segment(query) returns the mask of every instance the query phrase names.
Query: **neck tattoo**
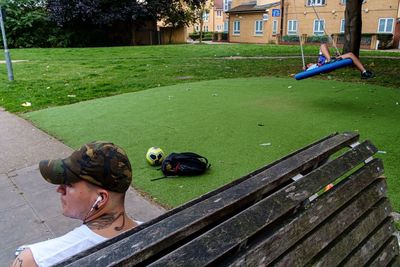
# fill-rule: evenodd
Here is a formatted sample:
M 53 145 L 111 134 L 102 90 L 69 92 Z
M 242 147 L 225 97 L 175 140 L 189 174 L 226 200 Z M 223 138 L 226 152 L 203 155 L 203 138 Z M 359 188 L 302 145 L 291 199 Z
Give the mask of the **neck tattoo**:
M 105 214 L 98 218 L 94 219 L 90 221 L 84 222 L 90 229 L 102 230 L 110 226 L 118 219 L 122 216 L 122 224 L 119 226 L 114 227 L 115 232 L 116 231 L 120 231 L 124 228 L 125 224 L 125 214 L 123 210 L 122 212 L 118 213 L 119 214 L 113 213 Z

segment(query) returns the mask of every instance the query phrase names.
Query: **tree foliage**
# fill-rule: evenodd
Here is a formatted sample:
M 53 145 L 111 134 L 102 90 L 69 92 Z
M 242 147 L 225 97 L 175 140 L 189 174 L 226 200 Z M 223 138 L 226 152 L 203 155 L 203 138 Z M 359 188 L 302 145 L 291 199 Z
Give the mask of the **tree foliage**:
M 133 18 L 137 18 L 143 9 L 143 4 L 130 0 L 121 0 L 117 1 L 111 0 L 48 0 L 47 7 L 50 13 L 50 18 L 61 26 L 70 26 L 77 27 L 78 25 L 82 26 L 82 24 L 101 27 L 104 26 L 109 26 L 118 22 L 130 22 Z
M 163 6 L 159 6 L 157 11 L 158 19 L 161 19 L 164 23 L 164 25 L 170 27 L 169 43 L 171 43 L 171 39 L 173 31 L 181 27 L 188 26 L 192 25 L 196 18 L 195 13 L 197 6 L 198 5 L 188 1 L 187 2 L 176 0 L 168 0 L 163 2 Z
M 88 46 L 129 45 L 134 38 L 134 31 L 149 21 L 153 21 L 154 25 L 157 20 L 164 20 L 175 28 L 190 24 L 193 20 L 193 10 L 199 7 L 204 0 L 166 0 L 162 1 L 154 0 L 121 0 L 117 1 L 113 0 L 0 0 L 0 3 L 6 11 L 7 16 L 5 24 L 10 47 L 40 47 L 59 46 L 63 47 Z
M 199 0 L 198 5 L 193 7 L 193 18 L 192 22 L 194 23 L 198 22 L 199 24 L 199 31 L 200 37 L 199 41 L 200 43 L 202 42 L 203 34 L 204 16 L 210 11 L 214 1 L 211 1 L 208 5 L 207 0 Z
M 8 46 L 12 48 L 19 47 L 47 47 L 54 46 L 55 39 L 51 37 L 57 34 L 57 26 L 49 20 L 49 17 L 44 5 L 43 1 L 37 0 L 8 0 L 1 2 L 2 9 L 5 11 L 5 28 L 7 35 Z
M 117 1 L 111 0 L 48 0 L 47 7 L 50 13 L 50 18 L 54 21 L 68 33 L 72 46 L 107 45 L 117 44 L 124 45 L 128 45 L 134 42 L 135 35 L 134 31 L 149 21 L 163 20 L 175 29 L 190 23 L 192 18 L 191 8 L 199 5 L 203 0 L 162 0 L 164 1 L 152 0 L 143 1 L 135 0 L 121 0 Z
M 121 0 L 117 1 L 109 0 L 48 0 L 46 6 L 49 11 L 51 20 L 55 22 L 58 26 L 62 28 L 66 37 L 69 41 L 69 46 L 88 46 L 127 45 L 131 44 L 132 30 L 135 26 L 134 24 L 143 18 L 148 16 L 144 2 L 140 2 L 129 0 Z

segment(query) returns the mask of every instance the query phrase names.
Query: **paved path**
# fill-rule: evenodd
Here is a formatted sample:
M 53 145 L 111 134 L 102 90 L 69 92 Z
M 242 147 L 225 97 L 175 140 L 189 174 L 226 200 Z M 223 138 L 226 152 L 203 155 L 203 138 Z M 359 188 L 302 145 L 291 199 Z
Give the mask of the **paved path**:
M 28 122 L 15 115 L 9 113 L 0 108 L 0 216 L 0 266 L 9 266 L 14 258 L 15 248 L 21 245 L 44 240 L 58 236 L 80 225 L 80 221 L 67 218 L 61 215 L 59 196 L 55 191 L 56 186 L 47 183 L 41 178 L 38 168 L 38 162 L 43 159 L 67 157 L 73 150 L 38 129 Z M 126 200 L 127 212 L 134 218 L 141 221 L 147 221 L 165 212 L 164 209 L 151 203 L 142 197 L 135 190 L 129 189 Z

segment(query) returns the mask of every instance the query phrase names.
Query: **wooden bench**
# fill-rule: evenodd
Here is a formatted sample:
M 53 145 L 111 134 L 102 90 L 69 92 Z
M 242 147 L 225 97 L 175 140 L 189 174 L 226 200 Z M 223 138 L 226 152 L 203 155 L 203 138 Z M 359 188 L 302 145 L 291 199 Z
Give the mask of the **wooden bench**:
M 60 266 L 236 266 L 400 266 L 398 240 L 393 234 L 395 230 L 391 216 L 391 207 L 386 195 L 387 188 L 383 173 L 382 160 L 372 157 L 378 150 L 370 141 L 358 142 L 359 136 L 356 132 L 330 135 L 277 161 L 233 182 L 170 211 L 165 214 L 134 229 L 69 259 Z M 323 190 L 330 183 L 336 184 L 331 190 Z

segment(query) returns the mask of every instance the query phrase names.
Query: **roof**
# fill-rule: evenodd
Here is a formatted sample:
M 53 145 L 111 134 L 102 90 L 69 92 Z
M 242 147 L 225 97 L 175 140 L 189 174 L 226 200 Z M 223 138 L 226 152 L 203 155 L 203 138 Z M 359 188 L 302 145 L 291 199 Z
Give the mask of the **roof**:
M 223 9 L 223 0 L 215 0 L 214 3 L 214 7 L 218 9 Z
M 280 2 L 276 2 L 268 4 L 258 6 L 256 1 L 251 1 L 253 2 L 244 3 L 240 5 L 230 9 L 225 13 L 248 13 L 265 12 L 267 8 L 268 9 L 272 7 L 279 6 L 280 4 Z

